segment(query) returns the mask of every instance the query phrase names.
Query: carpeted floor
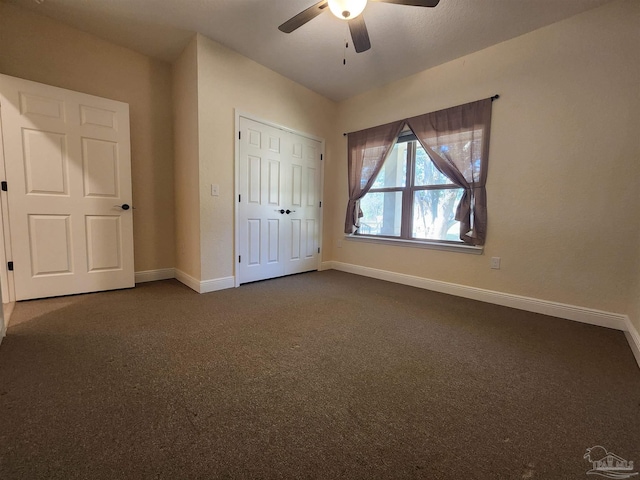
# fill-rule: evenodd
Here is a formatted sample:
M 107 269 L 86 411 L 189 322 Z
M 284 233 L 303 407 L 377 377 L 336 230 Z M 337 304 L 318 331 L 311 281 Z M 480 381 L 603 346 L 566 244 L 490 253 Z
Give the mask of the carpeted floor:
M 583 457 L 588 447 L 599 445 L 640 466 L 640 372 L 622 332 L 505 308 L 334 271 L 292 276 L 199 296 L 175 280 L 141 284 L 136 289 L 18 303 L 0 350 L 0 479 L 191 479 L 248 478 L 391 479 L 585 479 L 592 465 Z

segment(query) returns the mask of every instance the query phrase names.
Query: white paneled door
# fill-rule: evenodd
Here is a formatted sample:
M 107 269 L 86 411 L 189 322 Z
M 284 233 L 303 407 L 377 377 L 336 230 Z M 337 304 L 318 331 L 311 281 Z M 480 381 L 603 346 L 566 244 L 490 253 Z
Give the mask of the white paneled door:
M 238 183 L 239 192 L 238 203 L 238 268 L 239 284 L 317 269 L 319 260 L 321 163 L 322 143 L 316 140 L 240 116 L 240 125 Z
M 7 191 L 11 254 L 16 300 L 29 299 L 130 287 L 134 287 L 133 232 L 129 126 L 128 104 L 11 77 L 0 75 L 0 106 Z

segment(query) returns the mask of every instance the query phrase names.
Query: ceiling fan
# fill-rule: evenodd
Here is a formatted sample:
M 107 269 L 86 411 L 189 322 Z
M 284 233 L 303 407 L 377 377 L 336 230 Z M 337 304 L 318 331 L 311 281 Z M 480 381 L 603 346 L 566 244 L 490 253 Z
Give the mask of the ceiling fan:
M 304 10 L 279 26 L 279 30 L 285 33 L 290 33 L 308 22 L 320 14 L 328 7 L 335 16 L 341 19 L 348 21 L 348 25 L 356 52 L 360 53 L 370 49 L 371 47 L 367 29 L 363 18 L 361 14 L 366 6 L 368 0 L 321 0 L 314 5 Z M 371 0 L 386 3 L 411 6 L 426 7 L 433 7 L 437 6 L 440 0 Z

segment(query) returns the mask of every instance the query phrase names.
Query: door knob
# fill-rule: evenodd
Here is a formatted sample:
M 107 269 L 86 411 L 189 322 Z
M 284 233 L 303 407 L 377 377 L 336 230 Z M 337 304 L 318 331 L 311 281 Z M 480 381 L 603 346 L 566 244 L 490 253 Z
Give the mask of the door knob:
M 293 213 L 296 211 L 287 209 L 285 213 L 288 214 Z
M 285 212 L 285 210 L 283 209 L 277 210 L 279 209 L 275 209 L 275 211 L 281 213 L 279 214 L 284 214 Z
M 130 205 L 126 204 L 119 205 L 115 205 L 115 206 L 120 208 L 125 211 L 130 209 L 131 208 Z

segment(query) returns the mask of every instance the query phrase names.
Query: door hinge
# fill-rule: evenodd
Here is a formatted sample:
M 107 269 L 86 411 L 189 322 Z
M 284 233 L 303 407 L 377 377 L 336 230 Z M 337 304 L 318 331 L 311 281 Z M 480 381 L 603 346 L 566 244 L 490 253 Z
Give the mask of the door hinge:
M 320 159 L 322 162 L 323 158 L 323 154 L 320 155 Z
M 8 271 L 13 271 L 14 269 L 14 265 L 13 261 L 9 261 L 7 265 Z
M 322 207 L 322 201 L 319 202 L 319 207 Z
M 238 197 L 238 201 L 240 204 L 241 200 L 241 194 L 239 194 Z
M 320 253 L 320 248 L 318 248 L 318 253 Z
M 0 185 L 1 185 L 1 190 L 6 192 L 7 190 L 8 192 L 8 186 L 7 181 L 2 181 Z
M 240 259 L 238 260 L 240 264 L 241 262 L 241 257 L 240 254 L 238 258 Z
M 238 136 L 239 140 L 241 140 L 241 131 L 239 131 Z

